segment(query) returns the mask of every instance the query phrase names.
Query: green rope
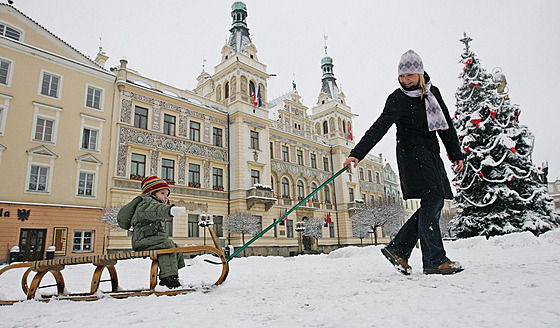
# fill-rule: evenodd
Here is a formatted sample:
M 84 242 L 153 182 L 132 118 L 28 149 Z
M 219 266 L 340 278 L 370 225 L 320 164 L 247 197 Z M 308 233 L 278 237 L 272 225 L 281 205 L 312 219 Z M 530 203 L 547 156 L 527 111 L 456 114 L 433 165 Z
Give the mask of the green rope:
M 303 204 L 316 193 L 325 186 L 332 181 L 337 177 L 347 170 L 347 167 L 344 167 L 323 183 L 317 188 L 308 195 L 289 210 L 281 217 L 275 221 L 269 226 L 250 240 L 241 247 L 239 248 L 232 254 L 226 258 L 228 262 L 234 257 L 267 232 L 283 220 L 298 207 Z

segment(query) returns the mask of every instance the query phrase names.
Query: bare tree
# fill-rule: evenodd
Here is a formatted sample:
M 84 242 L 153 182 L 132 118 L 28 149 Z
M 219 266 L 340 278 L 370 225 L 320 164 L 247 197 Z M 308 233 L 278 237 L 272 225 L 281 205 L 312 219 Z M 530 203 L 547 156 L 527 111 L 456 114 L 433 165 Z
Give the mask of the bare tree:
M 321 237 L 322 237 L 322 230 L 324 222 L 322 219 L 316 218 L 311 218 L 304 221 L 304 225 L 305 229 L 302 233 L 303 237 L 304 236 L 312 237 L 317 239 Z
M 404 217 L 404 212 L 399 205 L 390 203 L 383 203 L 371 204 L 367 204 L 361 205 L 353 210 L 352 217 L 353 236 L 358 237 L 362 240 L 368 234 L 373 232 L 376 246 L 378 243 L 377 228 L 382 227 L 387 232 L 394 230 L 402 224 Z
M 246 212 L 235 212 L 228 216 L 224 223 L 224 227 L 230 232 L 234 232 L 241 233 L 243 245 L 245 244 L 245 234 L 253 235 L 258 233 L 260 228 L 261 228 L 259 219 Z M 245 256 L 245 250 L 244 253 Z
M 352 219 L 352 233 L 354 237 L 356 237 L 360 238 L 360 242 L 362 247 L 363 245 L 363 238 L 367 237 L 370 235 L 371 231 L 371 227 L 368 221 L 369 220 L 363 220 L 363 217 L 357 216 L 353 216 Z
M 113 230 L 118 229 L 120 229 L 117 222 L 117 215 L 121 207 L 115 207 L 113 208 L 105 208 L 103 213 L 101 217 L 102 221 L 109 225 L 109 228 Z

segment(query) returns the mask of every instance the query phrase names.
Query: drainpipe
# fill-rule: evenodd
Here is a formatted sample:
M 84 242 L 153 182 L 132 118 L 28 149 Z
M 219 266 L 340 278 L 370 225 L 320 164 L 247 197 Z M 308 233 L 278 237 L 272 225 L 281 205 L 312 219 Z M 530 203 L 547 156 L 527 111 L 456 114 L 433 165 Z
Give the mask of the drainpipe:
M 228 191 L 227 196 L 227 211 L 228 217 L 229 217 L 231 209 L 230 210 L 231 196 L 231 187 L 230 183 L 231 165 L 231 156 L 230 151 L 231 147 L 230 142 L 230 114 L 228 110 L 227 117 L 227 135 L 226 133 L 227 139 L 227 151 L 228 155 L 227 174 L 227 181 Z M 228 231 L 228 244 L 231 245 L 231 234 L 229 230 Z

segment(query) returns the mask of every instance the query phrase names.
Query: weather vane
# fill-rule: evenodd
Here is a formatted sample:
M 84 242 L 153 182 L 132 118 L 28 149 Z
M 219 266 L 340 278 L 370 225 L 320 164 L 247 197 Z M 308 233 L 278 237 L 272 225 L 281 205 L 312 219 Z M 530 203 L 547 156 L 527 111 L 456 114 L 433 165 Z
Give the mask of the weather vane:
M 324 46 L 325 54 L 327 54 L 327 48 L 328 48 L 327 44 L 328 36 L 326 35 L 324 35 Z
M 464 36 L 460 41 L 465 44 L 465 51 L 468 52 L 469 50 L 469 42 L 472 41 L 472 38 L 468 37 L 466 33 L 467 32 L 463 32 Z

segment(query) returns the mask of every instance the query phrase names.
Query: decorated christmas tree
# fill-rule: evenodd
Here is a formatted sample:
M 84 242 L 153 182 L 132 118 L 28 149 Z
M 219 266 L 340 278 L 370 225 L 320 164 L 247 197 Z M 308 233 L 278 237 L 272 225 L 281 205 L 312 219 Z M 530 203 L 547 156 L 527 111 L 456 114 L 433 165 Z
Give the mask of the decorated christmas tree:
M 490 74 L 483 68 L 475 53 L 470 50 L 469 42 L 473 40 L 465 35 L 461 40 L 464 44 L 464 51 L 461 56 L 463 70 L 459 77 L 463 81 L 456 93 L 456 111 L 454 123 L 461 143 L 465 158 L 464 169 L 454 177 L 453 184 L 457 189 L 456 201 L 461 209 L 451 223 L 452 231 L 460 238 L 483 235 L 487 237 L 523 231 L 531 231 L 535 236 L 558 226 L 559 218 L 553 211 L 553 203 L 547 192 L 547 187 L 535 178 L 539 174 L 531 159 L 534 142 L 534 136 L 527 127 L 519 123 L 520 107 L 510 102 L 505 85 L 505 77 L 501 74 Z

